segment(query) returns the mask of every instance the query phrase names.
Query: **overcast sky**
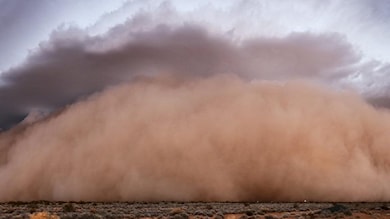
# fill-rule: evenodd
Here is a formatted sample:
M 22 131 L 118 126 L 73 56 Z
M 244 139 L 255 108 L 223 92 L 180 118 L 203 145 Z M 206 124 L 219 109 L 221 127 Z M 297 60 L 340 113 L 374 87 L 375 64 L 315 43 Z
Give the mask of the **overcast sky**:
M 32 1 L 28 0 L 0 0 L 0 66 L 0 70 L 4 70 L 11 65 L 15 65 L 21 61 L 29 51 L 34 48 L 42 41 L 47 40 L 50 33 L 61 25 L 76 25 L 82 28 L 92 25 L 104 14 L 117 9 L 123 4 L 124 0 L 109 0 L 111 1 L 97 0 L 90 1 L 82 0 L 36 0 Z

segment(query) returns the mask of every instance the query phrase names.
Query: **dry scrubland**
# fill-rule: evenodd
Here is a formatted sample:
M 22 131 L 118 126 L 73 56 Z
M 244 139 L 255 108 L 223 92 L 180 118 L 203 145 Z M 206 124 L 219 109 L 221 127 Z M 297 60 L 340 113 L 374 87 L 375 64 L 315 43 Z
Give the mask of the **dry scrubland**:
M 203 202 L 181 203 L 168 202 L 150 203 L 113 202 L 109 203 L 85 202 L 55 202 L 37 201 L 35 202 L 16 202 L 2 203 L 0 206 L 0 218 L 20 218 L 43 219 L 72 218 L 92 219 L 99 218 L 174 218 L 179 219 L 184 218 L 245 219 L 265 218 L 266 219 L 289 218 L 376 218 L 390 218 L 390 203 L 207 203 Z

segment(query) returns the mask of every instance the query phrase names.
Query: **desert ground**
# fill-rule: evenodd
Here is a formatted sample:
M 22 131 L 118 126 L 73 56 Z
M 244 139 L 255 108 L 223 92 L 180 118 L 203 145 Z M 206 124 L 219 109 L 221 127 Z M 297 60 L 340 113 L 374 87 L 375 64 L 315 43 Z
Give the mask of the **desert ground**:
M 29 218 L 36 219 L 78 218 L 82 219 L 103 218 L 185 218 L 244 219 L 248 219 L 263 218 L 267 219 L 288 218 L 377 218 L 390 218 L 390 203 L 311 203 L 307 202 L 297 203 L 259 203 L 255 202 L 247 203 L 211 202 L 160 202 L 156 203 L 138 202 L 59 202 L 35 201 L 33 202 L 9 202 L 0 204 L 0 218 Z

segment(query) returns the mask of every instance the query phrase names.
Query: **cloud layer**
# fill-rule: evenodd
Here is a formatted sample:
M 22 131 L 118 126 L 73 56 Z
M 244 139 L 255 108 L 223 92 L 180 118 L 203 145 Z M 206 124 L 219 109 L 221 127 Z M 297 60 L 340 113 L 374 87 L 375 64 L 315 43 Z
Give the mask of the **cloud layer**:
M 24 65 L 4 73 L 1 77 L 4 85 L 0 87 L 0 102 L 5 103 L 0 106 L 0 123 L 5 128 L 15 123 L 8 118 L 20 118 L 34 110 L 49 111 L 68 104 L 102 89 L 106 87 L 133 80 L 134 78 L 159 74 L 163 72 L 179 72 L 182 77 L 207 77 L 214 74 L 235 74 L 250 80 L 256 79 L 285 81 L 306 79 L 329 84 L 336 83 L 356 71 L 353 67 L 360 59 L 340 35 L 327 35 L 295 34 L 282 38 L 258 38 L 239 42 L 235 42 L 221 35 L 211 34 L 199 26 L 187 25 L 177 28 L 173 28 L 166 26 L 159 26 L 151 30 L 130 32 L 128 26 L 119 27 L 113 30 L 104 38 L 87 36 L 82 30 L 74 29 L 53 33 L 50 41 L 41 45 L 39 52 L 31 55 Z

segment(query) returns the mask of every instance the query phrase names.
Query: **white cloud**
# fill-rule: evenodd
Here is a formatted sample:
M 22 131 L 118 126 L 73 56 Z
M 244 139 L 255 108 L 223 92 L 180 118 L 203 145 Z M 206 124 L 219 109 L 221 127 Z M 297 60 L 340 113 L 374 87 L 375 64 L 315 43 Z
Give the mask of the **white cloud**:
M 234 30 L 234 34 L 238 37 L 268 36 L 284 36 L 294 32 L 331 33 L 335 32 L 346 36 L 351 43 L 369 59 L 378 59 L 384 61 L 390 61 L 390 46 L 387 42 L 390 37 L 390 24 L 386 20 L 386 12 L 378 13 L 379 9 L 389 4 L 385 2 L 364 0 L 348 1 L 313 1 L 309 0 L 283 1 L 268 0 L 260 1 L 249 0 L 233 1 L 198 1 L 191 3 L 180 1 L 148 0 L 144 1 L 130 1 L 121 8 L 102 17 L 89 31 L 96 33 L 101 33 L 114 26 L 143 13 L 151 14 L 156 17 L 155 21 L 161 23 L 173 23 L 194 22 L 209 26 L 210 30 L 227 31 Z M 175 13 L 163 17 L 159 15 L 168 8 Z

